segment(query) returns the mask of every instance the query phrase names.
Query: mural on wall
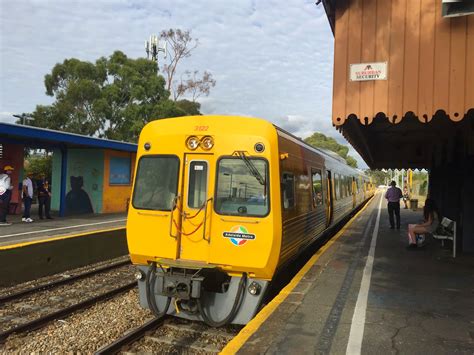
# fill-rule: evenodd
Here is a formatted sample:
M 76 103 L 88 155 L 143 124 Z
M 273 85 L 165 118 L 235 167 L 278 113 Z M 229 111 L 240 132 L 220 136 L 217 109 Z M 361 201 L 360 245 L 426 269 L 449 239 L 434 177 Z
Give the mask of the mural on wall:
M 67 193 L 66 198 L 66 215 L 78 214 L 93 213 L 92 203 L 89 196 L 86 191 L 82 190 L 83 184 L 83 176 L 70 176 L 71 190 Z

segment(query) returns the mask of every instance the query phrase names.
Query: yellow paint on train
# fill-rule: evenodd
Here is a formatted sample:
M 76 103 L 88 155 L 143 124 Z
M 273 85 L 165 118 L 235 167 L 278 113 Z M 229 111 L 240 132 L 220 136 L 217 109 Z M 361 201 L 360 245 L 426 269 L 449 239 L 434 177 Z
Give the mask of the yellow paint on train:
M 279 169 L 269 169 L 269 212 L 266 216 L 257 218 L 239 215 L 219 215 L 213 211 L 216 180 L 216 162 L 223 157 L 235 157 L 236 151 L 241 151 L 250 156 L 266 159 L 270 166 L 279 166 L 276 130 L 273 125 L 266 121 L 258 119 L 224 116 L 197 116 L 154 121 L 145 126 L 140 136 L 137 161 L 148 156 L 165 155 L 176 156 L 179 160 L 177 208 L 173 211 L 155 211 L 136 208 L 132 202 L 129 211 L 127 223 L 127 237 L 132 262 L 145 265 L 150 261 L 162 261 L 163 266 L 178 261 L 190 266 L 201 267 L 205 264 L 219 267 L 231 274 L 246 272 L 253 276 L 265 279 L 271 278 L 277 265 L 281 241 L 273 235 L 281 235 L 281 203 L 277 190 L 279 182 Z M 189 178 L 191 162 L 208 161 L 206 200 L 210 200 L 202 210 L 188 207 L 189 191 Z M 199 147 L 195 150 L 188 149 L 185 144 L 189 136 L 203 137 L 209 136 L 214 138 L 214 147 L 210 150 L 206 151 Z M 222 236 L 227 232 L 231 233 L 240 227 L 256 237 L 245 241 L 242 245 L 234 245 L 230 238 Z M 256 143 L 262 143 L 266 149 L 261 153 L 254 152 Z M 241 184 L 238 188 L 245 192 L 245 185 Z M 150 150 L 145 150 L 145 144 L 150 144 Z

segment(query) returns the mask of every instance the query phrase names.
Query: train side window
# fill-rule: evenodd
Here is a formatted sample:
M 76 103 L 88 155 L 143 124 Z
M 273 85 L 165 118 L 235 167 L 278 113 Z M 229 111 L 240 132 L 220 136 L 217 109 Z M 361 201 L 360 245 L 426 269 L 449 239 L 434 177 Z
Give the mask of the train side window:
M 347 177 L 345 175 L 343 181 L 344 191 L 344 195 L 345 197 L 349 196 L 348 189 Z
M 286 209 L 290 209 L 294 207 L 295 206 L 294 189 L 294 176 L 292 173 L 284 172 L 282 175 L 282 196 L 283 208 Z
M 339 174 L 335 174 L 336 178 L 336 184 L 335 189 L 336 199 L 340 199 L 341 198 L 340 193 L 340 176 Z
M 322 181 L 322 177 L 321 170 L 315 169 L 311 169 L 312 181 L 313 204 L 313 207 L 319 206 L 323 204 L 323 200 Z
M 344 184 L 345 178 L 346 177 L 341 175 L 340 179 L 339 190 L 340 190 L 340 194 L 341 198 L 342 198 L 346 197 L 345 192 L 345 186 Z

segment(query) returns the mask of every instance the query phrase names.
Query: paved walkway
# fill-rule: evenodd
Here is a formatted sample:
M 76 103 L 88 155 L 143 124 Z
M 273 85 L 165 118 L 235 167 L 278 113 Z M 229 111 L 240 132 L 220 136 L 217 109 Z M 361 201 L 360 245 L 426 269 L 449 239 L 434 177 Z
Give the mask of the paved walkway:
M 250 323 L 226 348 L 223 352 L 286 354 L 342 353 L 385 354 L 450 354 L 455 353 L 474 354 L 474 255 L 461 254 L 454 260 L 450 249 L 442 249 L 438 241 L 431 240 L 424 248 L 417 250 L 407 250 L 407 223 L 417 223 L 421 216 L 421 211 L 402 210 L 402 230 L 390 230 L 385 202 L 379 192 L 371 202 L 340 235 L 337 239 L 330 242 L 312 260 L 314 264 L 307 264 L 307 271 L 294 288 L 291 284 Z
M 7 216 L 8 222 L 12 222 L 12 226 L 0 226 L 0 246 L 34 241 L 64 236 L 69 236 L 74 234 L 90 232 L 115 228 L 124 228 L 126 223 L 126 213 L 100 214 L 92 214 L 64 217 L 59 217 L 55 214 L 51 214 L 54 219 L 39 219 L 37 212 L 37 205 L 32 206 L 31 216 L 34 220 L 34 223 L 26 223 L 21 221 L 21 215 L 11 215 Z

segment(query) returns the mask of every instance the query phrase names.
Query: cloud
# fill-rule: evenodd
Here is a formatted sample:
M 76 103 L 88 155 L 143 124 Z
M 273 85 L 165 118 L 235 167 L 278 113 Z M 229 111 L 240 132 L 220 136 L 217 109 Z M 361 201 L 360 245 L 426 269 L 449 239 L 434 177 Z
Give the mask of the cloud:
M 14 118 L 13 115 L 15 113 L 9 112 L 0 112 L 0 122 L 10 123 L 14 123 L 16 120 L 15 116 Z
M 333 37 L 322 5 L 316 7 L 313 1 L 290 0 L 283 2 L 279 0 L 226 2 L 219 0 L 198 0 L 190 2 L 183 0 L 142 1 L 118 0 L 67 2 L 60 0 L 17 0 L 0 2 L 0 112 L 33 112 L 37 104 L 51 104 L 51 98 L 45 95 L 44 77 L 55 64 L 71 57 L 93 61 L 102 56 L 107 56 L 120 49 L 132 58 L 145 57 L 144 42 L 150 35 L 169 28 L 189 29 L 193 37 L 199 39 L 199 44 L 190 57 L 182 61 L 181 72 L 187 69 L 211 72 L 218 83 L 209 96 L 200 99 L 203 113 L 237 114 L 264 118 L 303 138 L 317 131 L 344 141 L 331 124 L 332 88 Z M 159 57 L 162 65 L 165 58 Z

